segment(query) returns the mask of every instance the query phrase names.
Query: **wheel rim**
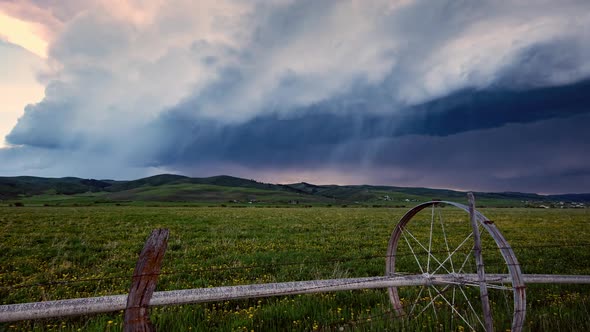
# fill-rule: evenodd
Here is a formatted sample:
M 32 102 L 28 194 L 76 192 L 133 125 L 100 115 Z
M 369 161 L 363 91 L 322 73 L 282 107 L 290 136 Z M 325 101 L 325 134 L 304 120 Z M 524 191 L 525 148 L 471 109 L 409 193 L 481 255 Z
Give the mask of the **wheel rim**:
M 459 325 L 470 330 L 486 330 L 479 293 L 479 284 L 474 283 L 472 279 L 466 282 L 468 274 L 472 276 L 477 270 L 473 253 L 473 232 L 469 223 L 469 208 L 462 204 L 444 201 L 431 201 L 419 205 L 408 211 L 402 218 L 393 231 L 389 243 L 386 264 L 386 275 L 413 274 L 421 275 L 428 284 L 419 287 L 407 288 L 392 287 L 388 289 L 390 300 L 398 316 L 408 319 L 418 319 L 435 320 L 446 329 L 456 329 Z M 504 330 L 521 331 L 524 321 L 526 302 L 525 289 L 520 267 L 513 251 L 493 222 L 476 210 L 474 214 L 482 237 L 483 259 L 486 275 L 486 284 L 489 290 L 495 330 Z M 494 282 L 492 275 L 508 275 L 509 283 Z

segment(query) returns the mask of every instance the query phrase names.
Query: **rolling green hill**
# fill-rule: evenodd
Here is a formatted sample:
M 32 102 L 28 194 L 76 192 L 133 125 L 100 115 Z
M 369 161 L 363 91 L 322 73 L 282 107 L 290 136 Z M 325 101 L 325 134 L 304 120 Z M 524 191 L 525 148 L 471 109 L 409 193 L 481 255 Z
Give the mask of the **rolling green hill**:
M 14 198 L 20 196 L 28 196 L 44 194 L 63 194 L 68 195 L 87 192 L 95 192 L 102 191 L 106 188 L 112 185 L 112 183 L 89 179 L 82 179 L 73 177 L 57 178 L 47 178 L 27 176 L 20 176 L 18 177 L 0 177 L 0 199 Z
M 234 204 L 283 205 L 287 204 L 326 205 L 334 204 L 343 205 L 378 206 L 411 206 L 421 202 L 435 199 L 465 202 L 465 192 L 440 189 L 361 185 L 316 185 L 304 182 L 291 184 L 272 184 L 224 175 L 204 178 L 195 178 L 170 174 L 162 174 L 130 181 L 84 179 L 72 177 L 58 178 L 49 178 L 22 176 L 16 177 L 0 177 L 0 202 L 11 204 L 18 202 L 34 205 L 66 205 L 121 204 L 153 204 L 157 202 L 164 204 Z M 506 192 L 502 193 L 476 193 L 479 206 L 584 207 L 590 200 L 590 194 L 569 194 L 548 196 L 526 193 Z

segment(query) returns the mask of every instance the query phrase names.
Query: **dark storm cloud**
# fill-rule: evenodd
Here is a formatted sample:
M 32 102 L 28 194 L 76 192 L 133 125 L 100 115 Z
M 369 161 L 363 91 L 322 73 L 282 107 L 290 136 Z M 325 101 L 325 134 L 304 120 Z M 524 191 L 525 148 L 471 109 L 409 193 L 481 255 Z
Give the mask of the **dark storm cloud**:
M 311 170 L 321 171 L 328 169 L 335 174 L 363 174 L 362 181 L 366 183 L 381 184 L 385 183 L 406 186 L 429 186 L 488 191 L 517 191 L 527 187 L 528 191 L 549 193 L 570 192 L 585 192 L 590 184 L 590 173 L 587 166 L 590 162 L 590 157 L 585 153 L 590 136 L 590 132 L 586 129 L 590 121 L 589 113 L 566 118 L 554 118 L 531 123 L 510 124 L 488 129 L 476 130 L 445 136 L 406 135 L 402 136 L 344 140 L 333 143 L 320 142 L 283 149 L 264 141 L 272 141 L 274 137 L 261 138 L 253 142 L 248 140 L 226 143 L 223 154 L 214 141 L 207 141 L 213 145 L 195 150 L 188 149 L 182 155 L 190 155 L 194 151 L 194 159 L 179 162 L 178 168 L 190 172 L 191 166 L 206 163 L 213 165 L 245 165 L 250 173 L 262 179 L 272 177 L 276 172 L 289 174 Z M 325 183 L 330 178 L 318 180 Z
M 248 3 L 218 0 L 200 2 L 198 6 L 189 1 L 159 4 L 126 2 L 120 11 L 108 6 L 108 2 L 96 1 L 86 10 L 72 1 L 52 9 L 61 24 L 48 53 L 56 71 L 43 74 L 49 80 L 45 100 L 29 106 L 6 140 L 16 146 L 2 150 L 3 172 L 15 172 L 15 166 L 38 160 L 31 172 L 58 174 L 61 170 L 78 170 L 71 175 L 95 176 L 76 167 L 91 159 L 98 170 L 126 169 L 125 174 L 145 175 L 154 171 L 178 171 L 193 175 L 240 172 L 242 176 L 273 174 L 314 171 L 364 174 L 358 181 L 406 185 L 447 186 L 486 190 L 585 191 L 588 161 L 578 153 L 588 142 L 584 129 L 588 124 L 590 77 L 590 5 L 587 1 L 513 1 L 509 2 L 421 1 L 265 1 Z M 485 160 L 485 167 L 464 167 L 474 160 Z M 543 174 L 556 183 L 541 182 Z M 534 162 L 527 173 L 526 163 Z
M 368 172 L 363 181 L 377 184 L 416 185 L 446 187 L 477 190 L 518 191 L 520 187 L 539 192 L 585 192 L 590 184 L 589 158 L 583 153 L 590 139 L 590 106 L 590 81 L 566 86 L 528 90 L 463 91 L 439 100 L 416 106 L 399 114 L 374 114 L 357 109 L 363 104 L 350 104 L 346 112 L 333 113 L 329 104 L 312 106 L 306 113 L 299 112 L 289 115 L 278 114 L 255 118 L 247 122 L 233 125 L 222 125 L 205 121 L 201 122 L 187 121 L 182 112 L 171 112 L 151 125 L 162 133 L 168 133 L 166 147 L 154 160 L 153 166 L 167 165 L 191 173 L 191 165 L 209 164 L 224 170 L 223 165 L 240 165 L 248 169 L 247 174 L 254 174 L 263 179 L 267 173 L 333 169 L 335 173 Z M 204 171 L 197 166 L 194 176 Z
M 159 162 L 163 164 L 174 163 L 189 163 L 207 159 L 253 165 L 264 164 L 275 159 L 287 165 L 305 159 L 320 161 L 330 155 L 324 151 L 317 151 L 318 147 L 329 147 L 349 142 L 400 137 L 405 135 L 428 136 L 447 136 L 469 131 L 501 127 L 510 123 L 520 123 L 537 122 L 544 119 L 565 118 L 590 112 L 590 80 L 566 86 L 519 91 L 509 90 L 464 91 L 398 112 L 374 114 L 365 110 L 369 105 L 359 103 L 339 106 L 341 112 L 332 112 L 333 103 L 329 102 L 312 106 L 305 111 L 287 115 L 277 114 L 257 117 L 247 122 L 233 125 L 221 125 L 206 121 L 192 121 L 183 117 L 182 112 L 169 112 L 153 125 L 163 133 L 174 133 L 166 138 L 170 145 L 183 148 L 169 149 L 160 155 Z

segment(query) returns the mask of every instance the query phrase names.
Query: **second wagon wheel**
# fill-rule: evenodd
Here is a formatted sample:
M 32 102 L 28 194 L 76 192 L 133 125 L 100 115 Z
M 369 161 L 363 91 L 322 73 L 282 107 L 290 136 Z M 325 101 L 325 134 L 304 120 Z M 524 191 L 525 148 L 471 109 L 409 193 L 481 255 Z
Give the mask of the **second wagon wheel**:
M 402 275 L 412 275 L 419 286 L 393 287 L 388 289 L 391 302 L 398 316 L 424 326 L 436 326 L 436 330 L 458 330 L 493 331 L 521 331 L 524 320 L 526 304 L 525 289 L 519 264 L 511 248 L 493 222 L 474 209 L 473 196 L 469 195 L 472 207 L 457 203 L 445 201 L 431 201 L 416 206 L 404 215 L 393 231 L 389 242 L 386 265 L 387 276 Z

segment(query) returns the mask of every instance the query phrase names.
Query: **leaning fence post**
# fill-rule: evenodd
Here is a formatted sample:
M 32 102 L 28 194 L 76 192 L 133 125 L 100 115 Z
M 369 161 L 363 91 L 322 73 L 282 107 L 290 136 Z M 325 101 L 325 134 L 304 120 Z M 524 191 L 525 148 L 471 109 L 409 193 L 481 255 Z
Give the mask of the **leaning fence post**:
M 163 258 L 166 250 L 169 231 L 168 229 L 155 229 L 148 238 L 140 255 L 135 268 L 125 310 L 124 327 L 124 332 L 139 332 L 156 331 L 149 319 L 149 314 L 148 309 L 149 303 L 156 286 Z

